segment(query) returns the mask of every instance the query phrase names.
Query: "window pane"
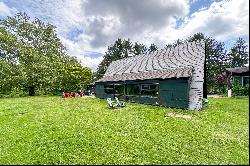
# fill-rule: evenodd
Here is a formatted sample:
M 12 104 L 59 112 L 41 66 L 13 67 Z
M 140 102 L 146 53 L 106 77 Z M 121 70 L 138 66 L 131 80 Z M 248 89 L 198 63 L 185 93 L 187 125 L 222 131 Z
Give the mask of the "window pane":
M 107 94 L 113 94 L 113 84 L 108 84 L 104 85 L 104 92 Z
M 124 101 L 126 100 L 125 95 L 121 94 L 116 94 L 115 97 L 117 97 L 119 100 Z
M 127 94 L 130 95 L 139 95 L 140 89 L 139 90 L 139 85 L 137 84 L 128 84 L 127 87 Z
M 158 91 L 158 84 L 152 84 L 151 83 L 150 88 L 152 91 L 153 89 Z
M 249 77 L 243 77 L 243 86 L 247 85 L 248 84 L 249 86 Z
M 234 83 L 239 83 L 237 84 L 242 85 L 242 77 L 236 76 L 234 78 Z
M 115 94 L 122 94 L 123 96 L 124 92 L 124 85 L 122 84 L 115 84 Z
M 142 90 L 149 90 L 150 89 L 150 85 L 148 84 L 142 84 L 141 87 Z
M 113 84 L 105 84 L 104 87 L 104 89 L 109 89 L 109 88 L 113 89 Z
M 107 94 L 113 94 L 113 89 L 104 89 L 104 92 Z
M 142 96 L 157 97 L 158 95 L 158 84 L 142 84 L 141 87 L 141 96 Z

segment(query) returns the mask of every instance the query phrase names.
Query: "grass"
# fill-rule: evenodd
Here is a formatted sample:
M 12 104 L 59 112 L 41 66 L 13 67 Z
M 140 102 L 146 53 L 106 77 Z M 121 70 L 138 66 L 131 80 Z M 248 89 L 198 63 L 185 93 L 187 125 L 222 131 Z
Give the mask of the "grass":
M 130 103 L 125 107 L 120 109 L 108 109 L 106 100 L 87 98 L 77 98 L 65 99 L 58 97 L 25 97 L 21 98 L 16 98 L 0 99 L 0 164 L 249 164 L 249 98 L 209 98 L 209 105 L 201 112 L 173 109 L 155 106 Z M 174 113 L 188 115 L 192 115 L 191 119 L 178 118 L 166 116 L 169 113 Z

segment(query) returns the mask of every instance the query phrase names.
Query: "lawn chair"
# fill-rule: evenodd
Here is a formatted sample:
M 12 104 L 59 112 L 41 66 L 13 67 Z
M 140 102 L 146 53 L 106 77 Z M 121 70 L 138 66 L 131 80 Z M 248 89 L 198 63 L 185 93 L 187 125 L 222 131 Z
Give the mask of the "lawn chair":
M 109 108 L 114 108 L 118 106 L 118 104 L 113 102 L 111 98 L 107 98 L 107 101 L 109 105 Z
M 115 96 L 116 103 L 117 101 L 118 106 L 123 107 L 125 106 L 125 102 L 119 101 L 120 100 L 116 97 Z

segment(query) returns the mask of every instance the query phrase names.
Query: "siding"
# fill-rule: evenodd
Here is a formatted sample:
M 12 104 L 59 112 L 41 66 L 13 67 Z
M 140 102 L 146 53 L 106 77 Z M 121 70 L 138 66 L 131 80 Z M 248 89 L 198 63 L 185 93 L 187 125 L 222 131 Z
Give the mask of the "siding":
M 154 83 L 158 83 L 159 87 L 158 96 L 154 97 L 144 96 L 140 96 L 140 94 L 137 95 L 139 96 L 127 96 L 127 100 L 126 101 L 132 102 L 136 102 L 146 104 L 161 105 L 171 107 L 179 108 L 188 109 L 189 101 L 189 80 L 187 79 L 167 79 L 165 80 L 154 80 L 134 81 L 127 81 L 122 83 L 127 84 L 132 84 L 137 85 Z M 96 92 L 96 97 L 105 99 L 109 97 L 114 99 L 114 95 L 110 94 L 106 94 L 104 91 L 104 85 L 108 83 L 97 83 L 96 85 L 95 94 Z M 110 82 L 110 84 L 116 83 L 114 82 Z

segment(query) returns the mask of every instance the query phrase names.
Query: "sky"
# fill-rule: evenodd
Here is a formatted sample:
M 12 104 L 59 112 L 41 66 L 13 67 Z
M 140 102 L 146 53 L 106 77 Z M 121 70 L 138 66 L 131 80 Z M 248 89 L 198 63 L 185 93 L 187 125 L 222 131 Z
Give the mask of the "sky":
M 81 61 L 82 65 L 89 67 L 95 71 L 98 65 L 102 60 L 107 48 L 119 38 L 129 39 L 133 42 L 137 42 L 142 43 L 148 46 L 152 43 L 156 44 L 159 48 L 163 48 L 167 44 L 171 43 L 178 39 L 184 39 L 196 33 L 201 32 L 218 40 L 225 43 L 226 48 L 230 48 L 235 42 L 237 38 L 242 37 L 249 45 L 249 0 L 155 0 L 0 0 L 0 19 L 10 16 L 14 16 L 18 12 L 26 12 L 32 19 L 37 18 L 56 26 L 56 30 L 59 37 L 71 56 L 75 56 Z

